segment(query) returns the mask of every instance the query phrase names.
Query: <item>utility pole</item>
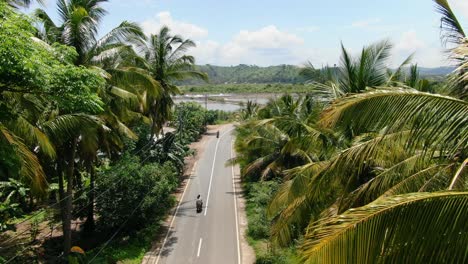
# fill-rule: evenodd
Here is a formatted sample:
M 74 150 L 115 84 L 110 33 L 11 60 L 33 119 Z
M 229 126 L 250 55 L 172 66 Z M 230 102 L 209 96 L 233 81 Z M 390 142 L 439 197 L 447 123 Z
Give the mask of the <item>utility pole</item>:
M 207 104 L 208 94 L 205 94 L 205 119 L 204 117 L 205 121 L 205 129 L 207 129 L 207 111 L 208 113 Z

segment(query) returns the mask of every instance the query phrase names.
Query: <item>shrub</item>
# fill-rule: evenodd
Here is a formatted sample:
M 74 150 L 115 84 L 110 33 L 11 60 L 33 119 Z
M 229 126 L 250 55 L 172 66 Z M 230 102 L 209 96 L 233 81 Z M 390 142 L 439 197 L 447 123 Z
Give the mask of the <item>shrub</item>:
M 271 198 L 276 191 L 279 185 L 276 181 L 272 181 L 265 182 L 251 183 L 247 185 L 248 212 L 249 214 L 249 223 L 247 232 L 249 236 L 256 240 L 265 239 L 269 238 L 269 233 L 270 219 L 267 218 L 266 213 L 266 208 Z
M 98 224 L 101 229 L 105 229 L 118 227 L 126 221 L 130 219 L 126 224 L 126 229 L 139 229 L 145 227 L 147 224 L 164 215 L 174 202 L 171 195 L 178 183 L 178 174 L 176 168 L 170 161 L 163 164 L 152 163 L 141 166 L 138 157 L 127 155 L 126 153 L 118 163 L 110 169 L 102 172 L 98 173 L 97 196 L 106 190 L 106 194 L 98 197 L 96 207 L 99 217 Z

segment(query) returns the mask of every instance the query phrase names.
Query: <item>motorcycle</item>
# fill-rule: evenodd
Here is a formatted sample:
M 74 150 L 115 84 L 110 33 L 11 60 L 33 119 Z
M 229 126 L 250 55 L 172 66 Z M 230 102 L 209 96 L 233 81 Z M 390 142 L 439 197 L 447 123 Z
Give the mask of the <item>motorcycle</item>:
M 200 213 L 202 210 L 203 203 L 202 200 L 197 200 L 196 203 L 196 209 L 197 213 Z

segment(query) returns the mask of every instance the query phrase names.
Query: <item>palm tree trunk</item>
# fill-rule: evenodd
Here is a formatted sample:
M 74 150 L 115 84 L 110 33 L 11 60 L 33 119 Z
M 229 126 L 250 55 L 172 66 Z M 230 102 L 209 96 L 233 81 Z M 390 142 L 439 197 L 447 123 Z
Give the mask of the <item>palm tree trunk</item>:
M 90 176 L 90 190 L 88 196 L 89 194 L 89 205 L 87 209 L 87 218 L 84 227 L 85 232 L 89 233 L 93 232 L 95 228 L 94 213 L 94 208 L 95 190 L 94 192 L 95 184 L 95 176 L 94 159 L 93 159 L 89 161 L 88 165 L 88 169 Z
M 75 154 L 76 150 L 77 138 L 73 138 L 71 142 L 70 151 L 67 174 L 67 188 L 65 204 L 65 209 L 63 225 L 64 243 L 64 254 L 66 258 L 69 253 L 71 246 L 72 239 L 71 235 L 72 201 L 73 186 L 74 172 L 74 166 Z

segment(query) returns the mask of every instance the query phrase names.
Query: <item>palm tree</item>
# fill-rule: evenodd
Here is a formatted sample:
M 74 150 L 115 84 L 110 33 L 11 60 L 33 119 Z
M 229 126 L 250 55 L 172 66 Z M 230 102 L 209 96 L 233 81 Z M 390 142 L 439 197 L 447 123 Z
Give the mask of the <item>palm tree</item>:
M 133 23 L 125 21 L 105 35 L 101 39 L 97 39 L 98 26 L 106 12 L 100 5 L 108 0 L 58 0 L 57 6 L 61 21 L 59 27 L 55 24 L 45 11 L 40 9 L 36 10 L 36 16 L 43 22 L 42 32 L 38 35 L 49 43 L 58 42 L 75 48 L 78 55 L 74 59 L 75 65 L 86 66 L 100 71 L 108 80 L 108 84 L 105 89 L 98 92 L 100 96 L 106 103 L 105 111 L 99 117 L 105 125 L 121 135 L 135 138 L 136 136 L 119 118 L 131 111 L 124 107 L 135 101 L 136 95 L 116 85 L 117 80 L 123 80 L 122 76 L 125 75 L 125 71 L 117 69 L 121 54 L 130 48 L 132 43 L 142 43 L 144 36 L 140 27 Z M 94 168 L 88 163 L 96 161 L 96 156 L 99 149 L 96 140 L 100 140 L 101 146 L 120 145 L 118 137 L 111 137 L 101 129 L 87 129 L 81 126 L 80 132 L 67 142 L 63 142 L 61 149 L 65 152 L 62 156 L 69 157 L 68 169 L 67 174 L 69 179 L 67 187 L 66 200 L 63 217 L 64 233 L 65 240 L 64 249 L 65 254 L 71 246 L 71 237 L 70 226 L 72 206 L 71 202 L 74 170 L 74 159 L 77 154 L 83 154 L 82 160 L 87 160 L 88 164 L 86 168 L 94 181 Z M 86 226 L 92 229 L 94 225 L 93 210 L 93 202 L 94 198 L 93 191 L 90 191 L 90 203 L 88 217 Z M 147 80 L 144 85 L 151 85 L 153 90 L 158 88 L 156 83 Z M 118 79 L 109 74 L 106 70 L 115 70 Z M 112 107 L 119 103 L 119 108 Z
M 330 100 L 336 99 L 351 93 L 358 93 L 364 91 L 369 87 L 388 86 L 393 86 L 398 83 L 394 82 L 400 74 L 403 68 L 409 64 L 413 56 L 408 56 L 395 71 L 391 71 L 387 68 L 388 60 L 390 57 L 390 53 L 393 46 L 388 40 L 384 40 L 363 48 L 359 56 L 353 57 L 341 43 L 341 49 L 342 53 L 339 65 L 332 68 L 328 67 L 322 70 L 322 76 L 326 77 L 323 83 L 317 81 L 317 73 L 312 64 L 308 63 L 301 70 L 300 74 L 305 78 L 307 82 L 314 84 L 314 94 L 323 98 Z
M 328 128 L 340 130 L 352 126 L 355 134 L 359 136 L 352 146 L 338 153 L 323 164 L 310 164 L 296 170 L 302 178 L 295 177 L 282 188 L 270 206 L 277 219 L 273 227 L 273 234 L 279 244 L 286 244 L 291 238 L 291 224 L 303 225 L 310 219 L 301 249 L 305 263 L 320 263 L 324 262 L 345 263 L 351 258 L 359 262 L 389 262 L 396 260 L 407 262 L 420 262 L 430 255 L 432 261 L 436 259 L 452 262 L 466 261 L 467 253 L 458 241 L 467 242 L 465 221 L 467 213 L 466 206 L 467 192 L 450 192 L 454 190 L 466 191 L 468 132 L 468 108 L 463 89 L 451 90 L 453 97 L 416 91 L 406 88 L 391 88 L 385 87 L 345 97 L 336 101 L 324 113 L 319 123 Z M 443 21 L 457 21 L 446 1 L 436 1 L 444 16 Z M 323 190 L 340 190 L 328 200 Z M 456 85 L 460 85 L 460 72 L 456 72 Z M 449 36 L 461 36 L 452 32 Z M 454 52 L 463 51 L 457 47 Z M 431 220 L 437 218 L 437 224 Z M 296 189 L 296 194 L 289 196 Z
M 36 2 L 42 5 L 45 2 L 42 0 L 35 0 L 37 1 L 31 0 L 7 0 L 6 2 L 11 6 L 16 8 L 23 7 L 29 7 L 31 3 Z
M 149 75 L 161 85 L 162 89 L 161 94 L 157 97 L 150 98 L 149 105 L 148 113 L 152 120 L 151 139 L 162 131 L 163 124 L 171 118 L 171 114 L 174 103 L 171 96 L 181 93 L 174 82 L 189 78 L 199 78 L 207 81 L 207 74 L 196 70 L 194 57 L 184 53 L 190 48 L 195 47 L 195 43 L 189 39 L 184 39 L 178 35 L 171 35 L 169 27 L 163 26 L 157 34 L 150 36 L 146 45 L 141 47 L 144 54 L 143 63 L 138 66 L 144 69 L 148 75 Z

